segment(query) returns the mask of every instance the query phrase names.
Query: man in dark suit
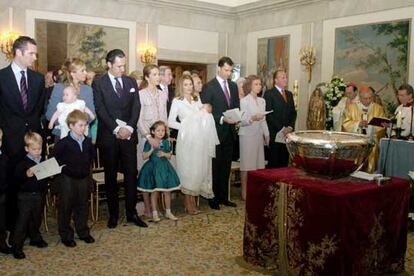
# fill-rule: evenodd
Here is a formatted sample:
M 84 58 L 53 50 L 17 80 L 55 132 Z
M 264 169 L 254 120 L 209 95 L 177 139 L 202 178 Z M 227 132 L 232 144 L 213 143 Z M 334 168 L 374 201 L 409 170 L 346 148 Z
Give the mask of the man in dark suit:
M 168 66 L 163 65 L 159 67 L 160 73 L 160 84 L 158 87 L 159 90 L 163 91 L 168 100 L 167 101 L 167 115 L 169 115 L 173 99 L 175 98 L 175 92 L 173 87 L 171 83 L 173 77 L 171 68 Z M 178 130 L 171 128 L 169 130 L 169 136 L 170 138 L 177 139 L 178 134 Z M 172 144 L 172 152 L 175 156 L 176 143 L 175 139 L 174 141 L 173 139 Z M 179 121 L 178 117 L 176 121 Z
M 29 131 L 41 133 L 41 127 L 40 120 L 44 105 L 45 90 L 44 77 L 39 73 L 33 71 L 29 68 L 37 58 L 37 48 L 35 40 L 26 36 L 21 36 L 13 42 L 13 53 L 14 57 L 12 63 L 8 66 L 0 70 L 0 128 L 4 131 L 3 144 L 1 150 L 9 159 L 7 173 L 8 171 L 7 180 L 9 185 L 7 189 L 6 204 L 6 209 L 7 225 L 9 229 L 13 229 L 17 212 L 17 184 L 14 175 L 15 168 L 18 162 L 25 157 L 26 153 L 24 149 L 24 136 Z
M 122 50 L 116 49 L 109 51 L 106 57 L 106 61 L 108 68 L 108 72 L 94 81 L 92 85 L 94 93 L 94 98 L 96 111 L 99 121 L 97 133 L 97 144 L 99 148 L 105 171 L 105 186 L 110 217 L 107 226 L 114 229 L 117 225 L 119 216 L 119 205 L 117 177 L 118 168 L 120 167 L 124 175 L 126 216 L 128 222 L 132 222 L 138 226 L 143 227 L 148 227 L 138 216 L 135 208 L 136 204 L 137 155 L 137 139 L 136 127 L 140 111 L 140 104 L 137 85 L 135 80 L 124 75 L 126 62 L 126 57 Z
M 164 92 L 166 97 L 168 98 L 167 103 L 167 114 L 169 114 L 172 102 L 175 96 L 175 92 L 171 84 L 173 76 L 172 75 L 172 71 L 170 67 L 164 65 L 159 67 L 160 73 L 160 82 L 159 89 Z
M 230 80 L 233 68 L 233 61 L 228 57 L 221 57 L 218 63 L 218 73 L 216 77 L 204 85 L 200 95 L 202 102 L 212 105 L 212 111 L 216 124 L 217 133 L 219 138 L 220 144 L 216 146 L 216 156 L 213 160 L 213 190 L 215 198 L 209 201 L 210 208 L 219 209 L 219 204 L 236 208 L 236 204 L 228 200 L 228 184 L 231 168 L 233 145 L 234 141 L 237 137 L 235 126 L 236 122 L 222 114 L 228 109 L 239 108 L 240 104 L 239 99 L 237 85 Z
M 283 137 L 294 130 L 297 113 L 294 104 L 293 95 L 290 91 L 284 90 L 288 82 L 285 70 L 278 70 L 273 74 L 274 88 L 266 91 L 264 95 L 264 98 L 266 102 L 266 111 L 274 110 L 273 112 L 267 115 L 266 118 L 270 134 L 268 164 L 268 168 L 286 167 L 288 165 L 289 155 L 285 144 L 280 142 L 275 142 L 275 138 L 278 132 L 282 130 Z

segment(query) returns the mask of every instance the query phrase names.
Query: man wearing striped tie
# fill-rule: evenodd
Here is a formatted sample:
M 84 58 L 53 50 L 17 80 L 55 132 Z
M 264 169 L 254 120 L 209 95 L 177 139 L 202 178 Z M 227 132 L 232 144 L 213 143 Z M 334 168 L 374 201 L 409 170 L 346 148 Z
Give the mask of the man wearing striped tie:
M 43 75 L 30 69 L 33 63 L 37 58 L 37 48 L 35 40 L 26 36 L 21 36 L 14 41 L 12 49 L 14 57 L 10 65 L 0 70 L 0 127 L 4 132 L 1 152 L 9 158 L 7 179 L 8 185 L 6 197 L 6 206 L 7 228 L 13 230 L 16 214 L 16 206 L 17 184 L 14 177 L 14 173 L 16 164 L 25 157 L 26 153 L 24 149 L 24 137 L 27 132 L 36 132 L 40 133 L 41 129 L 40 118 L 42 113 L 45 94 L 45 87 Z M 0 240 L 3 234 L 0 233 Z
M 218 67 L 217 76 L 204 85 L 200 94 L 201 99 L 203 103 L 209 103 L 212 107 L 212 113 L 215 120 L 217 132 L 220 144 L 216 146 L 216 155 L 213 159 L 212 167 L 213 181 L 213 190 L 215 198 L 209 200 L 209 204 L 212 209 L 220 209 L 220 204 L 230 207 L 236 207 L 236 204 L 228 200 L 228 182 L 231 168 L 233 147 L 234 142 L 237 138 L 237 134 L 235 130 L 235 126 L 236 122 L 222 114 L 227 110 L 241 107 L 240 103 L 237 86 L 234 82 L 230 80 L 232 73 L 234 62 L 228 57 L 222 57 L 218 62 Z
M 105 173 L 105 185 L 109 214 L 109 219 L 107 225 L 110 229 L 117 227 L 119 216 L 119 204 L 117 176 L 118 170 L 121 166 L 124 177 L 125 195 L 125 204 L 126 220 L 140 227 L 147 227 L 146 223 L 139 218 L 135 208 L 136 204 L 137 154 L 137 144 L 138 140 L 136 128 L 141 108 L 136 81 L 125 75 L 126 63 L 126 57 L 124 52 L 120 49 L 113 49 L 107 53 L 106 62 L 108 69 L 107 73 L 98 78 L 93 81 L 92 86 L 94 93 L 94 102 L 99 123 L 97 133 L 97 145 L 100 151 Z

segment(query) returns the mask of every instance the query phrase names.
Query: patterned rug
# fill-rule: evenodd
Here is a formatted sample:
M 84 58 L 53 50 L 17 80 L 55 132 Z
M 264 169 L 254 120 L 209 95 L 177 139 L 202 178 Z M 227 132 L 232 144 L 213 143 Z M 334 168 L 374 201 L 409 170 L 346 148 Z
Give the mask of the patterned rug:
M 201 207 L 203 213 L 193 216 L 184 214 L 182 207 L 182 197 L 174 199 L 175 212 L 180 219 L 176 222 L 165 219 L 158 223 L 149 223 L 149 228 L 140 228 L 122 221 L 117 228 L 111 230 L 106 227 L 106 219 L 102 217 L 99 222 L 92 225 L 92 234 L 97 241 L 93 244 L 86 244 L 80 240 L 76 240 L 78 246 L 74 248 L 67 248 L 61 243 L 57 234 L 56 223 L 53 217 L 49 219 L 49 232 L 44 233 L 44 238 L 50 244 L 48 248 L 40 249 L 25 245 L 24 250 L 27 257 L 23 260 L 16 260 L 10 255 L 0 255 L 0 275 L 139 275 L 261 275 L 263 271 L 252 269 L 241 264 L 244 215 L 244 205 L 242 201 L 236 201 L 239 207 L 235 208 L 225 207 L 218 211 L 214 211 L 208 208 L 206 201 L 201 200 Z M 401 275 L 414 275 L 414 235 L 409 233 L 406 266 L 406 272 Z M 104 215 L 106 204 L 101 204 Z

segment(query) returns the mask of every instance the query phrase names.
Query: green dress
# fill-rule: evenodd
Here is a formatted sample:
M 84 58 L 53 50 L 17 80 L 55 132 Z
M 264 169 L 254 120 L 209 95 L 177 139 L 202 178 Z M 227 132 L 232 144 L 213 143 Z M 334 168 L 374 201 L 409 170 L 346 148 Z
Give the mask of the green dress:
M 164 157 L 158 157 L 157 154 L 160 150 L 167 153 L 171 151 L 169 142 L 166 140 L 162 140 L 160 144 L 159 148 L 155 148 L 148 160 L 143 166 L 139 174 L 138 179 L 138 184 L 137 189 L 144 192 L 163 191 L 171 191 L 180 189 L 180 181 L 176 172 L 169 160 Z M 144 146 L 144 152 L 150 151 L 151 147 L 147 140 Z

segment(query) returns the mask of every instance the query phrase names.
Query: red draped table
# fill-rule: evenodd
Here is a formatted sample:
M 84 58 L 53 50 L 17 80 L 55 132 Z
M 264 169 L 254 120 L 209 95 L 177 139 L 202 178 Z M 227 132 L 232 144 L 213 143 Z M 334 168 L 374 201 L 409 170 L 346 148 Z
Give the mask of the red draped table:
M 283 275 L 371 275 L 386 272 L 400 272 L 404 270 L 404 260 L 407 243 L 407 225 L 409 181 L 398 178 L 392 178 L 390 183 L 378 187 L 373 181 L 365 181 L 349 177 L 335 180 L 325 179 L 309 175 L 296 168 L 288 168 L 261 170 L 249 173 L 247 190 L 246 213 L 244 235 L 243 257 L 249 264 L 263 268 L 280 272 Z

